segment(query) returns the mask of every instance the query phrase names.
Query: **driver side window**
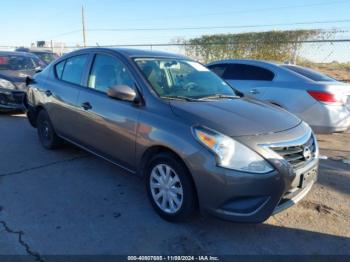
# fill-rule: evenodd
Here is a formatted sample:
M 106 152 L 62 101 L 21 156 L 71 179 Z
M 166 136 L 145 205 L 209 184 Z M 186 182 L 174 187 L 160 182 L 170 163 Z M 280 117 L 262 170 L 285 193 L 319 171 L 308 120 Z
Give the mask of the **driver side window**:
M 91 71 L 89 75 L 88 87 L 99 91 L 107 93 L 107 91 L 110 87 L 118 85 L 127 85 L 131 87 L 134 86 L 132 78 L 129 72 L 125 66 L 121 62 L 115 58 L 108 55 L 96 54 Z

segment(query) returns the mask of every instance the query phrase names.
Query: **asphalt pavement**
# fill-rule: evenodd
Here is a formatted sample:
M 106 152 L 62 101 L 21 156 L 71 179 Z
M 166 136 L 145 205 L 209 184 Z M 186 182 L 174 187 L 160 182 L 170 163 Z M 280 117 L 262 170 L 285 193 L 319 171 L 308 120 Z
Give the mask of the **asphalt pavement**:
M 34 259 L 44 259 L 46 255 L 89 255 L 140 254 L 144 255 L 167 254 L 199 254 L 203 255 L 246 254 L 345 254 L 350 255 L 350 166 L 347 162 L 350 158 L 350 133 L 320 136 L 321 153 L 329 158 L 321 161 L 319 180 L 307 197 L 295 206 L 272 217 L 263 224 L 237 224 L 199 215 L 188 223 L 173 224 L 164 221 L 154 212 L 147 198 L 146 191 L 142 180 L 101 159 L 70 145 L 55 151 L 46 151 L 39 143 L 36 132 L 29 124 L 24 115 L 0 114 L 0 255 L 28 254 Z

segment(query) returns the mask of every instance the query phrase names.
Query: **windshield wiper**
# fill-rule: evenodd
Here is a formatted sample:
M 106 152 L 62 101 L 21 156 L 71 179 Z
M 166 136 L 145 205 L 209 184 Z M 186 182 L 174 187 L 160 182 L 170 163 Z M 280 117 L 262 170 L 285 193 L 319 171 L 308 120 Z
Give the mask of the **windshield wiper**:
M 162 96 L 160 97 L 164 99 L 179 100 L 183 100 L 191 102 L 197 101 L 200 99 L 189 98 L 191 97 L 179 96 Z
M 204 100 L 221 99 L 239 99 L 240 97 L 241 96 L 234 95 L 230 95 L 218 94 L 214 94 L 216 95 L 212 95 L 198 98 L 198 100 Z

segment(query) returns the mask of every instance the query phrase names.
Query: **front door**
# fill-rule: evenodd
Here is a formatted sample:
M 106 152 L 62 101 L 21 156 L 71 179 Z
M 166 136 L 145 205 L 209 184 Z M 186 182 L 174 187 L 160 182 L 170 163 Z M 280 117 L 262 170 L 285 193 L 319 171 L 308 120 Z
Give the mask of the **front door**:
M 135 86 L 133 79 L 129 71 L 118 58 L 108 54 L 97 53 L 94 58 L 88 78 L 88 84 L 86 88 L 80 92 L 78 102 L 81 107 L 80 112 L 81 115 L 79 119 L 79 143 L 98 154 L 108 159 L 118 163 L 132 171 L 135 167 L 135 143 L 138 118 L 141 109 L 130 102 L 113 99 L 107 96 L 107 91 L 110 87 L 120 85 L 127 85 L 133 87 Z

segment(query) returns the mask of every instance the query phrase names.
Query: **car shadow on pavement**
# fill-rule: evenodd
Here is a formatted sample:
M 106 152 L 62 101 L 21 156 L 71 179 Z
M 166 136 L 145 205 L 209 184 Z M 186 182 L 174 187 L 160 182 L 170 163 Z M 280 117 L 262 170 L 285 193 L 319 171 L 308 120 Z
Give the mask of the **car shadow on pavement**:
M 321 232 L 316 232 L 303 229 L 286 227 L 281 220 L 277 225 L 265 224 L 239 224 L 218 220 L 214 218 L 205 217 L 187 227 L 192 227 L 192 234 L 182 237 L 188 240 L 187 250 L 183 247 L 184 251 L 194 251 L 190 249 L 194 247 L 198 252 L 206 250 L 209 253 L 214 255 L 218 253 L 223 254 L 268 254 L 299 255 L 306 254 L 310 255 L 325 254 L 350 254 L 350 238 L 347 237 L 337 236 Z M 187 243 L 178 242 L 177 245 L 183 246 Z
M 1 111 L 0 109 L 0 116 L 5 117 L 26 117 L 26 114 L 22 111 Z

